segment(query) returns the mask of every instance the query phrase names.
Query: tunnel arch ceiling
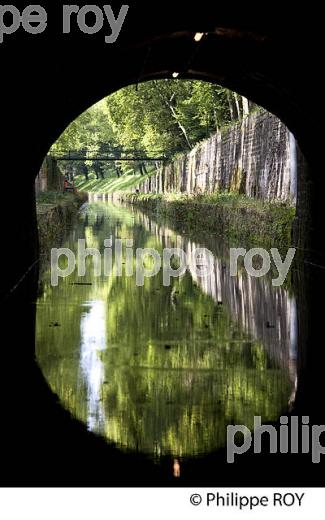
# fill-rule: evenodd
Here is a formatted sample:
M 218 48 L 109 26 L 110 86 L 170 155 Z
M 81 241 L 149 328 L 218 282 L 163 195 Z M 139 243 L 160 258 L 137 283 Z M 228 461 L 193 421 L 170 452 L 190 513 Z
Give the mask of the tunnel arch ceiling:
M 307 160 L 313 157 L 313 147 L 310 141 L 309 107 L 305 105 L 304 96 L 300 96 L 286 60 L 281 58 L 281 42 L 269 36 L 245 31 L 220 27 L 205 34 L 199 43 L 194 40 L 195 31 L 176 32 L 131 45 L 124 45 L 109 55 L 109 63 L 107 53 L 101 46 L 99 55 L 93 53 L 91 70 L 96 72 L 85 74 L 80 89 L 80 73 L 70 73 L 69 82 L 62 85 L 59 94 L 62 101 L 47 126 L 50 135 L 44 145 L 44 155 L 71 122 L 91 106 L 113 92 L 129 85 L 153 79 L 172 78 L 173 71 L 179 73 L 178 79 L 197 79 L 216 83 L 235 91 L 278 116 L 294 134 Z M 63 65 L 60 74 L 68 77 Z M 78 58 L 73 69 L 79 71 Z

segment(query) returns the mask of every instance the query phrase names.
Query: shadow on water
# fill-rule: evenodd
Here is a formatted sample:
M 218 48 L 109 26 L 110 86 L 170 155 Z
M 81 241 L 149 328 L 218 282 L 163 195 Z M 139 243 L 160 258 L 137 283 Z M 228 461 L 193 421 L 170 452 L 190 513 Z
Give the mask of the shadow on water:
M 272 287 L 270 278 L 251 278 L 241 271 L 237 277 L 230 277 L 226 244 L 212 237 L 195 242 L 136 210 L 108 203 L 92 203 L 82 215 L 64 245 L 75 251 L 78 238 L 85 238 L 87 248 L 96 248 L 103 252 L 105 238 L 133 239 L 134 248 L 154 248 L 161 253 L 164 247 L 180 247 L 188 253 L 199 247 L 208 247 L 214 254 L 212 274 L 208 277 L 198 277 L 194 259 L 183 277 L 171 279 L 170 287 L 163 286 L 161 270 L 155 277 L 146 278 L 143 287 L 136 286 L 135 276 L 125 276 L 125 263 L 120 274 L 117 260 L 113 253 L 113 276 L 94 276 L 92 258 L 86 259 L 86 277 L 78 278 L 77 272 L 60 280 L 57 287 L 51 287 L 49 269 L 42 276 L 43 291 L 37 301 L 36 344 L 37 360 L 51 388 L 66 409 L 88 426 L 88 430 L 98 434 L 124 451 L 143 453 L 159 464 L 166 457 L 173 461 L 173 475 L 180 476 L 181 461 L 198 456 L 205 457 L 226 445 L 226 428 L 228 424 L 244 424 L 251 429 L 255 415 L 261 416 L 263 422 L 275 422 L 282 413 L 287 413 L 295 394 L 296 376 L 296 305 L 294 296 L 282 287 Z M 203 264 L 209 259 L 202 257 Z

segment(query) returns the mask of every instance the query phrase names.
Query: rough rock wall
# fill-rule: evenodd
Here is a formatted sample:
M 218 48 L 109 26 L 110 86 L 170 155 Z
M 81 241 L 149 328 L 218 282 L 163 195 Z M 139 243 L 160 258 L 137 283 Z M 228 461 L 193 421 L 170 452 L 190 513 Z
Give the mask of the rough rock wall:
M 182 192 L 190 194 L 212 192 L 220 190 L 225 190 L 267 200 L 295 201 L 295 191 L 296 162 L 291 160 L 297 151 L 292 149 L 295 144 L 295 140 L 290 138 L 289 129 L 275 116 L 263 110 L 253 113 L 242 121 L 222 131 L 218 131 L 208 139 L 200 143 L 190 152 L 179 157 L 173 162 L 162 167 L 159 172 L 142 183 L 139 187 L 140 191 L 146 193 Z
M 63 190 L 64 177 L 61 172 L 57 164 L 57 162 L 54 158 L 47 156 L 43 163 L 39 173 L 35 181 L 35 188 L 36 194 L 43 192 L 50 191 L 62 192 Z

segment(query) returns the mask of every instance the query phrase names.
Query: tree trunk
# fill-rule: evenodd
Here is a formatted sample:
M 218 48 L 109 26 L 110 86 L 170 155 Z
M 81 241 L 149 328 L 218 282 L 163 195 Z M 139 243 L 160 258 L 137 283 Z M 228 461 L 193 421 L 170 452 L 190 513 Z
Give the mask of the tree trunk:
M 86 165 L 84 165 L 83 168 L 83 173 L 85 177 L 86 182 L 87 181 L 89 180 L 88 169 Z
M 177 114 L 174 108 L 171 103 L 174 97 L 174 93 L 170 100 L 164 96 L 157 85 L 157 82 L 154 82 L 154 83 L 159 95 L 166 105 L 170 110 L 176 122 L 182 133 L 189 148 L 191 150 L 192 146 L 190 142 L 185 128 L 180 122 L 178 119 Z
M 115 168 L 118 179 L 121 175 L 121 172 L 119 164 L 115 163 Z

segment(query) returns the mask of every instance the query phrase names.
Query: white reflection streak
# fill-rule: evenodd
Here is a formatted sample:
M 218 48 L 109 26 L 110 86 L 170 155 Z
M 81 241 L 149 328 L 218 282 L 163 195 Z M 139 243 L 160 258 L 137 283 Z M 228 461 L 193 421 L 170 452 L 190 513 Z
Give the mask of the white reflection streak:
M 88 411 L 87 424 L 89 430 L 99 430 L 104 423 L 104 412 L 101 393 L 104 376 L 104 366 L 98 354 L 106 348 L 105 313 L 105 303 L 102 301 L 92 301 L 85 304 L 89 308 L 88 312 L 84 313 L 81 319 L 80 329 L 81 333 L 81 349 L 80 366 L 87 388 Z
M 288 299 L 288 303 L 290 315 L 290 340 L 289 363 L 290 375 L 292 380 L 294 381 L 294 387 L 292 391 L 291 395 L 289 399 L 289 405 L 292 407 L 295 401 L 298 381 L 297 378 L 297 350 L 298 338 L 297 310 L 296 299 L 293 297 Z

